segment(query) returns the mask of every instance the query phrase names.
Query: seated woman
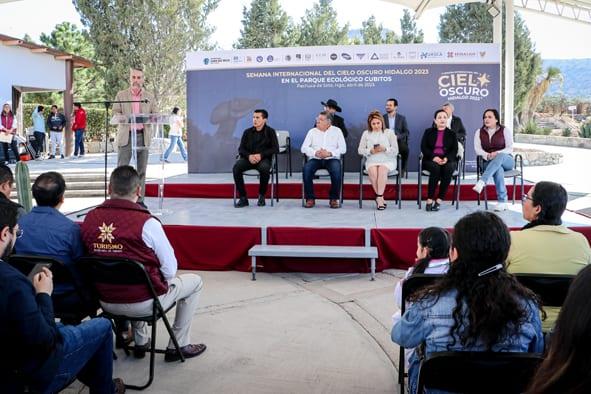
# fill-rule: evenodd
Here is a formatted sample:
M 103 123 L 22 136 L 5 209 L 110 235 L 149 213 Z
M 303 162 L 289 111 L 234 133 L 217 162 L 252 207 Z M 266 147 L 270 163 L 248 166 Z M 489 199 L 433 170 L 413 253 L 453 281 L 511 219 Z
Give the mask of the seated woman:
M 587 265 L 577 276 L 572 283 L 556 324 L 550 343 L 547 355 L 538 370 L 527 393 L 543 394 L 558 393 L 591 393 L 591 342 L 588 337 L 591 332 L 591 310 L 588 303 L 591 298 L 591 267 Z
M 498 202 L 494 209 L 496 211 L 503 211 L 507 209 L 507 190 L 504 181 L 504 172 L 513 169 L 514 163 L 512 155 L 513 147 L 513 135 L 511 130 L 505 126 L 500 124 L 500 117 L 497 109 L 486 109 L 483 114 L 483 126 L 475 132 L 474 143 L 475 151 L 477 155 L 482 157 L 484 161 L 484 171 L 480 179 L 472 189 L 479 194 L 492 176 L 495 184 Z
M 362 135 L 358 149 L 359 154 L 367 157 L 365 166 L 373 189 L 376 195 L 376 200 L 377 210 L 384 210 L 387 206 L 384 200 L 383 196 L 386 185 L 389 172 L 396 170 L 396 159 L 398 152 L 397 138 L 394 132 L 389 129 L 384 129 L 384 121 L 383 117 L 379 111 L 372 111 L 369 115 L 367 120 L 368 128 Z
M 517 352 L 543 352 L 543 335 L 541 330 L 540 305 L 535 294 L 518 283 L 514 277 L 506 272 L 504 264 L 510 247 L 510 235 L 507 227 L 502 220 L 493 213 L 479 211 L 470 214 L 459 220 L 454 227 L 449 270 L 442 280 L 421 290 L 410 298 L 412 304 L 392 330 L 391 337 L 394 342 L 409 349 L 424 344 L 424 351 L 414 353 L 409 364 L 409 388 L 411 393 L 416 393 L 418 381 L 420 358 L 435 352 L 448 351 L 494 351 Z
M 425 130 L 421 143 L 421 151 L 423 155 L 422 164 L 423 169 L 429 171 L 428 191 L 428 195 L 426 207 L 426 211 L 438 211 L 443 199 L 444 199 L 454 171 L 456 164 L 458 148 L 458 143 L 455 133 L 447 127 L 448 114 L 442 109 L 435 111 L 434 118 L 435 126 Z M 439 190 L 438 197 L 434 203 L 436 185 L 439 184 Z

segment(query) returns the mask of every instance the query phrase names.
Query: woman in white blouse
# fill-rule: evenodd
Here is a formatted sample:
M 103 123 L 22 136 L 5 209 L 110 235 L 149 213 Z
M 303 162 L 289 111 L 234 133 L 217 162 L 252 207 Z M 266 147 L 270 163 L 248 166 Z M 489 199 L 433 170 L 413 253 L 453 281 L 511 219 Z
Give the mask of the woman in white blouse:
M 174 107 L 172 113 L 170 117 L 170 130 L 169 132 L 170 144 L 164 154 L 162 159 L 169 164 L 168 158 L 172 152 L 174 147 L 178 145 L 181 155 L 184 161 L 187 161 L 188 158 L 186 150 L 182 139 L 184 122 L 183 123 L 182 110 L 178 107 Z
M 367 120 L 368 128 L 362 135 L 357 152 L 367 158 L 365 166 L 373 189 L 376 195 L 376 204 L 378 210 L 383 210 L 387 207 L 383 197 L 389 172 L 396 170 L 396 159 L 398 152 L 397 138 L 394 132 L 389 129 L 384 129 L 384 121 L 383 117 L 379 111 L 372 111 L 369 115 Z

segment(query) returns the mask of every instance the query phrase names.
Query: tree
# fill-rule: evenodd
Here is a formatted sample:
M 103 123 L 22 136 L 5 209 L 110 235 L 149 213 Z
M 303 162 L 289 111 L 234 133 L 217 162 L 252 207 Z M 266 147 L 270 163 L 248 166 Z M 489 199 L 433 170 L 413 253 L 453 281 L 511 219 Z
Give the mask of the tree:
M 290 41 L 287 35 L 287 29 L 291 22 L 286 13 L 281 7 L 278 0 L 253 0 L 249 9 L 243 7 L 243 14 L 241 36 L 234 47 L 239 49 L 244 48 L 264 48 L 285 46 L 285 43 Z
M 445 12 L 440 16 L 439 31 L 440 42 L 449 43 L 449 42 L 466 43 L 492 42 L 493 37 L 492 24 L 492 17 L 487 11 L 487 5 L 479 3 L 467 3 L 467 4 L 448 6 Z M 535 77 L 541 72 L 541 57 L 536 51 L 525 23 L 519 14 L 515 12 L 514 57 L 514 113 L 520 113 L 523 109 L 527 92 L 535 85 Z
M 362 26 L 361 30 L 362 40 L 363 44 L 369 45 L 374 44 L 392 44 L 397 43 L 398 39 L 394 31 L 385 31 L 383 26 L 380 22 L 379 26 L 376 22 L 376 18 L 372 15 L 366 21 L 362 22 Z
M 218 0 L 72 0 L 80 15 L 83 24 L 88 30 L 90 40 L 94 46 L 97 61 L 103 66 L 106 97 L 114 97 L 118 90 L 128 87 L 129 67 L 143 66 L 146 84 L 149 90 L 154 93 L 157 108 L 164 108 L 184 101 L 185 89 L 184 61 L 186 52 L 201 49 L 211 49 L 208 41 L 213 29 L 206 24 L 206 18 L 217 6 Z
M 534 112 L 537 108 L 552 83 L 557 82 L 563 82 L 563 77 L 559 68 L 551 66 L 547 68 L 546 73 L 532 88 L 528 93 L 526 97 L 524 109 L 521 113 L 520 122 L 524 125 L 528 123 L 532 117 Z
M 332 6 L 332 0 L 320 0 L 310 9 L 306 10 L 305 14 L 298 26 L 300 32 L 297 44 L 301 46 L 312 46 L 331 45 L 348 44 L 348 38 L 349 24 L 340 27 L 337 20 L 337 12 Z
M 401 29 L 402 35 L 399 43 L 424 43 L 424 34 L 422 30 L 418 28 L 414 19 L 411 15 L 408 9 L 404 9 L 403 14 L 400 20 Z

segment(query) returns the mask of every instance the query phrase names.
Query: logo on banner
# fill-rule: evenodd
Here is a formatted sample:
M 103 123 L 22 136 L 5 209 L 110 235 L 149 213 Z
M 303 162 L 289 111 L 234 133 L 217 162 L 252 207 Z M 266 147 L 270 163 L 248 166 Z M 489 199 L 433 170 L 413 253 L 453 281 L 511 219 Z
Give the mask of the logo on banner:
M 443 58 L 443 53 L 438 51 L 431 51 L 427 52 L 421 52 L 420 55 L 420 59 L 428 59 Z
M 256 61 L 259 63 L 263 62 L 264 58 L 263 60 L 263 56 L 260 56 L 260 55 L 256 57 Z
M 252 57 L 250 56 L 246 56 L 246 62 L 249 63 L 253 61 Z
M 404 59 L 406 58 L 405 54 L 400 51 L 395 52 L 397 53 L 391 53 L 392 59 Z
M 232 62 L 235 63 L 243 63 L 243 58 L 240 56 L 233 56 Z
M 415 51 L 411 51 L 407 52 L 408 59 L 417 59 L 417 52 Z
M 447 57 L 450 58 L 475 58 L 478 56 L 477 52 L 464 52 L 456 51 L 454 52 L 451 51 L 447 52 Z
M 479 53 L 481 58 L 484 58 L 486 55 L 486 51 L 480 51 Z
M 365 53 L 356 53 L 356 57 L 360 60 L 364 58 L 365 57 Z
M 295 55 L 295 57 L 297 61 L 301 61 L 302 59 L 302 55 L 299 53 Z
M 203 61 L 204 65 L 208 65 L 210 63 L 210 59 L 208 58 L 204 58 Z
M 331 53 L 330 55 L 330 59 L 334 61 L 335 60 L 339 57 L 338 56 L 336 53 Z
M 306 54 L 304 55 L 305 61 L 311 61 L 312 57 L 312 55 L 310 54 Z
M 440 75 L 438 79 L 438 87 L 440 96 L 450 100 L 462 100 L 479 101 L 485 98 L 489 95 L 488 85 L 491 83 L 490 76 L 486 73 L 467 71 L 456 71 L 452 72 L 445 72 Z
M 291 55 L 287 54 L 289 55 L 285 55 L 285 61 L 289 61 L 287 62 L 291 61 L 292 58 Z
M 371 56 L 370 59 L 373 60 L 378 60 L 379 58 L 377 54 L 377 53 L 374 52 Z
M 267 58 L 267 62 L 273 62 L 274 58 L 272 55 L 268 55 Z
M 350 54 L 346 53 L 341 53 L 341 57 L 346 60 L 351 60 L 352 58 Z

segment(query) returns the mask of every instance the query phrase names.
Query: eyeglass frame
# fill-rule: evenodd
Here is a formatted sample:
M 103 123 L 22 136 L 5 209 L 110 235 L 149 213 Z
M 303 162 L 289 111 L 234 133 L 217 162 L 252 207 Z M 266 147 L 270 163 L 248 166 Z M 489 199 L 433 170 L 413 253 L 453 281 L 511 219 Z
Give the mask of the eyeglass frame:
M 523 194 L 521 200 L 522 198 L 522 202 L 526 202 L 524 201 L 528 200 L 532 201 L 533 204 L 534 200 L 534 199 L 527 194 Z

